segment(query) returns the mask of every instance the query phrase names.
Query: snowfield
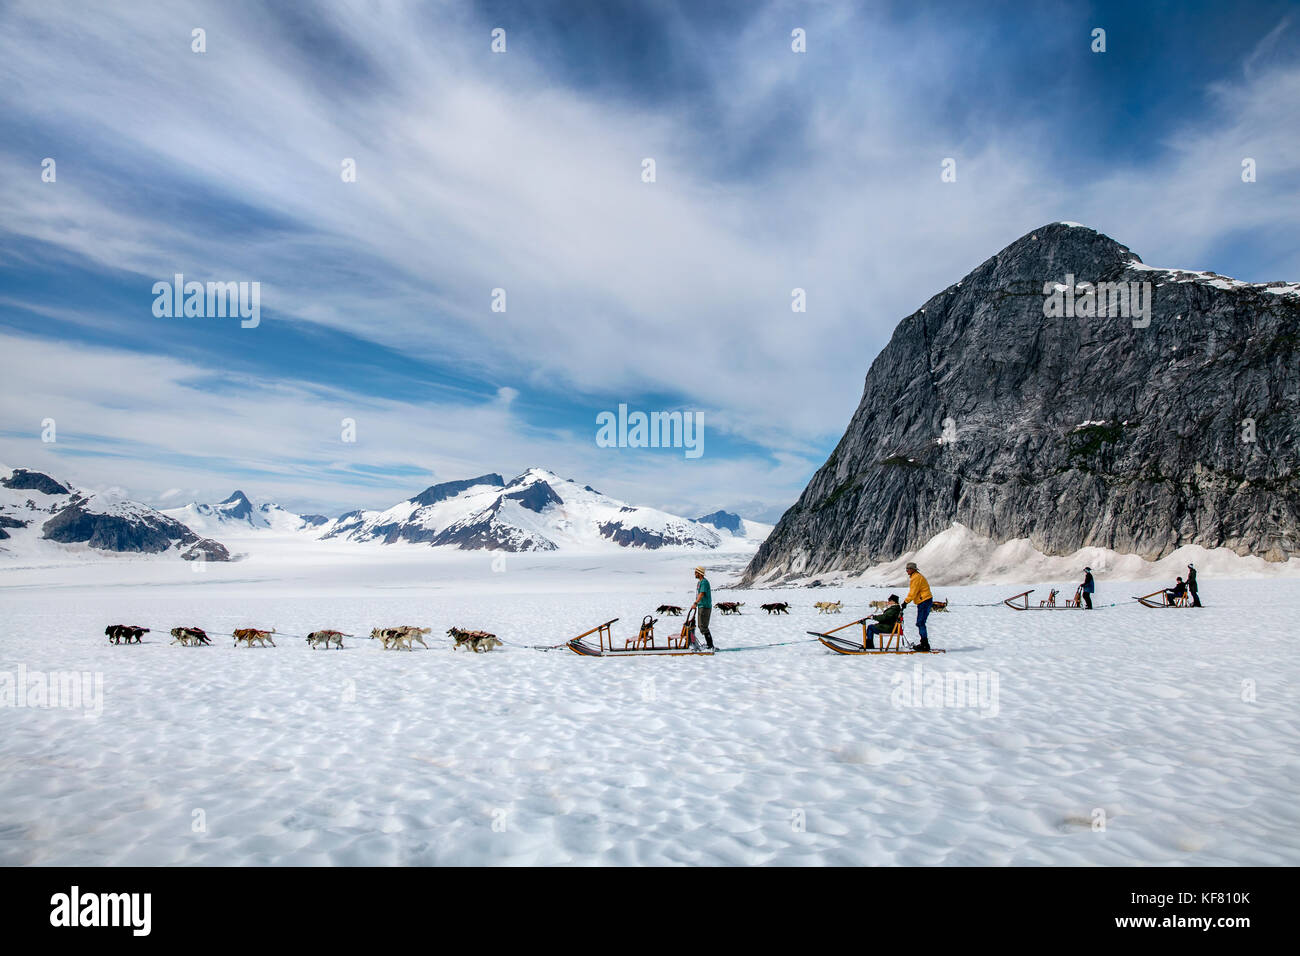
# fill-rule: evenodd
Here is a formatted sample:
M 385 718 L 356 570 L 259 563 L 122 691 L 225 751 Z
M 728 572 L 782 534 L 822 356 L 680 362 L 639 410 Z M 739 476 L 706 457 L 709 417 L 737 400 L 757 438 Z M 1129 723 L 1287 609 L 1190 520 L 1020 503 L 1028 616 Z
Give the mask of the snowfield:
M 1148 610 L 1127 599 L 1170 582 L 1097 580 L 1099 610 L 1018 613 L 992 603 L 1028 587 L 1073 593 L 1073 580 L 934 589 L 954 607 L 930 617 L 931 642 L 946 654 L 854 659 L 829 653 L 804 632 L 852 621 L 886 590 L 850 587 L 726 591 L 748 555 L 707 555 L 717 599 L 745 601 L 741 617 L 714 616 L 715 658 L 585 659 L 550 646 L 614 616 L 622 639 L 659 603 L 689 604 L 698 552 L 498 555 L 349 544 L 341 548 L 266 554 L 196 569 L 176 561 L 120 559 L 0 568 L 0 865 L 331 864 L 910 864 L 1296 865 L 1300 860 L 1300 706 L 1296 644 L 1300 581 L 1201 579 L 1204 610 Z M 78 708 L 42 707 L 25 684 L 51 672 L 89 674 L 92 693 Z M 373 625 L 428 625 L 432 650 L 384 651 L 366 636 Z M 450 625 L 491 630 L 508 643 L 487 655 L 451 651 Z M 232 648 L 232 628 L 276 627 L 277 648 Z M 153 627 L 142 645 L 108 646 L 102 631 L 111 622 Z M 354 634 L 343 650 L 309 650 L 301 635 L 325 626 Z M 214 638 L 212 648 L 169 646 L 169 626 L 200 625 Z M 814 613 L 813 601 L 843 599 L 839 616 Z M 792 601 L 790 616 L 768 617 L 757 605 Z

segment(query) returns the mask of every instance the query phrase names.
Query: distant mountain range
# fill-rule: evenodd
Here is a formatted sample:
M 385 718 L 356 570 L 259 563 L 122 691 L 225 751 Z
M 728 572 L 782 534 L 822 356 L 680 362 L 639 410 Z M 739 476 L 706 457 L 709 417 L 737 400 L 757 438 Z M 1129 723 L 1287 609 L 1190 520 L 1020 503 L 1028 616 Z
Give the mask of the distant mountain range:
M 436 484 L 385 510 L 354 510 L 335 518 L 314 514 L 296 514 L 270 502 L 256 504 L 241 490 L 214 504 L 196 502 L 162 511 L 123 498 L 82 492 L 45 474 L 19 468 L 0 480 L 0 552 L 21 553 L 39 541 L 82 545 L 102 551 L 156 553 L 175 551 L 182 559 L 231 560 L 231 550 L 217 539 L 252 546 L 261 534 L 300 535 L 306 540 L 421 544 L 465 550 L 540 551 L 678 547 L 697 550 L 753 550 L 772 528 L 722 510 L 694 520 L 647 507 L 633 506 L 546 470 L 533 468 L 507 482 L 498 473 Z
M 255 504 L 239 491 L 216 505 L 194 503 L 164 512 L 199 533 L 242 533 L 260 529 L 303 532 L 317 538 L 389 544 L 401 542 L 472 550 L 533 551 L 576 550 L 616 546 L 655 549 L 668 546 L 710 550 L 758 542 L 771 528 L 721 511 L 696 521 L 648 507 L 638 507 L 607 496 L 589 486 L 535 467 L 507 482 L 497 473 L 436 484 L 384 510 L 352 510 L 336 518 L 294 514 L 273 503 Z
M 200 535 L 186 525 L 146 505 L 115 496 L 80 491 L 43 473 L 20 468 L 9 471 L 0 480 L 0 551 L 12 553 L 26 550 L 38 540 L 65 545 L 82 545 L 103 551 L 152 553 L 174 552 L 184 560 L 229 560 L 230 554 L 222 544 Z
M 186 525 L 196 532 L 217 534 L 234 527 L 245 529 L 303 530 L 328 521 L 324 516 L 294 514 L 273 503 L 264 503 L 256 507 L 241 490 L 236 490 L 227 499 L 215 504 L 191 503 L 181 508 L 163 510 L 162 513 Z

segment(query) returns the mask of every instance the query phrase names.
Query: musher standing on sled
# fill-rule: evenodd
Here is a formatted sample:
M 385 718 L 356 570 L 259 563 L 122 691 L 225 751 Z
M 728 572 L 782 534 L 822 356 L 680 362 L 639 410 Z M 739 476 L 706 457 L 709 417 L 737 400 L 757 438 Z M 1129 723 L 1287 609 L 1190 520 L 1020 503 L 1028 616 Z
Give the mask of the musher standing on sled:
M 1085 579 L 1080 587 L 1085 604 L 1087 609 L 1093 609 L 1092 600 L 1092 595 L 1095 589 L 1095 585 L 1092 573 L 1090 567 L 1085 567 Z
M 1188 575 L 1186 581 L 1187 590 L 1192 600 L 1192 607 L 1202 607 L 1199 600 L 1196 570 L 1193 565 L 1188 564 Z
M 927 652 L 931 650 L 928 640 L 926 621 L 932 607 L 933 599 L 927 580 L 920 573 L 915 562 L 907 562 L 906 571 L 911 581 L 908 594 L 901 607 L 905 609 L 909 603 L 915 603 L 917 609 L 916 626 L 921 640 L 914 646 L 915 650 Z
M 708 649 L 713 650 L 714 646 L 709 628 L 712 607 L 711 592 L 711 587 L 705 575 L 705 569 L 701 566 L 697 566 L 694 572 L 697 581 L 696 594 L 692 607 L 697 612 L 697 628 L 706 640 Z

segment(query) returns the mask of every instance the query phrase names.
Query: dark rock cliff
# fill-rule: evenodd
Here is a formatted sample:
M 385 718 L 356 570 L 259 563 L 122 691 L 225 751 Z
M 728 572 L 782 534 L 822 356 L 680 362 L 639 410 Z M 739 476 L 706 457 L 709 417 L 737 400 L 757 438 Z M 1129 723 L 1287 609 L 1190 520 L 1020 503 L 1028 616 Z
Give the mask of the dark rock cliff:
M 91 509 L 80 495 L 74 494 L 65 506 L 42 526 L 43 538 L 62 543 L 85 543 L 92 547 L 111 551 L 156 553 L 166 551 L 175 544 L 190 545 L 202 540 L 193 531 L 179 522 L 150 509 L 146 512 L 123 514 L 104 513 Z
M 745 573 L 745 583 L 867 567 L 915 550 L 956 521 L 998 542 L 1025 537 L 1044 554 L 1067 554 L 1086 546 L 1104 547 L 1154 560 L 1185 544 L 1220 547 L 1277 561 L 1300 553 L 1300 287 L 1293 283 L 1247 284 L 1209 273 L 1151 269 L 1124 246 L 1090 229 L 1059 223 L 1040 228 L 1009 246 L 902 321 L 868 372 L 861 401 L 837 447 L 756 554 Z M 1045 287 L 1066 281 L 1150 283 L 1149 325 L 1143 315 L 1091 315 L 1079 288 L 1072 314 L 1045 316 Z
M 731 513 L 724 510 L 720 510 L 711 514 L 696 518 L 698 522 L 738 534 L 742 534 L 742 520 L 738 514 Z

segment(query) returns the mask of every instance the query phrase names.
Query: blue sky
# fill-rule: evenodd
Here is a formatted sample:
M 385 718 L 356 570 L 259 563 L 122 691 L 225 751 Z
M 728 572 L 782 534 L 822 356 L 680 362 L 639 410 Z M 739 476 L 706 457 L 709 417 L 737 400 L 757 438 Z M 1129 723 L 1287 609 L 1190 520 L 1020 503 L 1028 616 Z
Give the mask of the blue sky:
M 387 505 L 434 481 L 543 465 L 629 500 L 693 514 L 725 507 L 770 520 L 791 502 L 840 436 L 860 396 L 866 369 L 901 317 L 1007 244 L 1049 220 L 1077 220 L 1116 237 L 1152 264 L 1201 268 L 1256 281 L 1300 278 L 1300 23 L 1295 4 L 636 3 L 322 4 L 309 10 L 235 3 L 97 5 L 17 2 L 0 9 L 0 344 L 8 360 L 0 434 L 0 462 L 48 469 L 86 487 L 116 487 L 159 506 L 224 497 L 232 487 L 313 512 Z M 597 448 L 595 416 L 618 407 L 703 412 L 706 454 L 689 460 L 679 450 Z M 194 280 L 261 282 L 262 323 L 254 330 L 228 319 L 154 317 L 152 284 L 179 271 Z M 808 313 L 789 312 L 793 287 L 807 289 Z M 958 182 L 939 182 L 942 158 L 957 159 Z M 1258 161 L 1258 182 L 1239 181 L 1244 156 Z M 490 52 L 491 29 L 506 30 L 507 53 Z M 507 313 L 490 311 L 491 289 L 506 289 Z M 793 28 L 807 31 L 807 53 L 790 51 Z M 1106 29 L 1106 53 L 1089 50 L 1094 27 Z M 357 442 L 341 442 L 342 419 L 357 421 Z M 643 158 L 655 158 L 657 182 L 640 181 Z M 357 182 L 341 181 L 342 159 L 356 159 Z M 41 182 L 43 158 L 56 159 L 57 181 Z M 193 28 L 206 30 L 207 52 L 191 51 Z M 57 422 L 57 442 L 40 441 L 45 418 Z

